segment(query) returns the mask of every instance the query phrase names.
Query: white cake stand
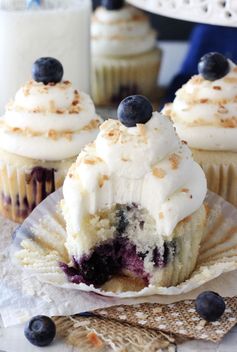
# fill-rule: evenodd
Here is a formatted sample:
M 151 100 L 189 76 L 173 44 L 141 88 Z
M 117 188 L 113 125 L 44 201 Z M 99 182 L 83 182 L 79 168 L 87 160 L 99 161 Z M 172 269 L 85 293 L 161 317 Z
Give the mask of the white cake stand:
M 173 18 L 195 22 L 212 24 L 226 26 L 237 27 L 237 0 L 127 0 L 127 2 L 135 6 L 153 13 Z

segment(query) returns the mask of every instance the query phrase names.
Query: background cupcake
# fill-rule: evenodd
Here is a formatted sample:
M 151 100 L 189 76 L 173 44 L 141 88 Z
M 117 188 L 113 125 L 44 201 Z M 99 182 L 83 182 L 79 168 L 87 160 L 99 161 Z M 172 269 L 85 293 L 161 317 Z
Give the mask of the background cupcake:
M 199 75 L 194 76 L 176 93 L 176 97 L 173 103 L 165 106 L 163 113 L 172 118 L 180 138 L 185 140 L 192 149 L 194 157 L 204 169 L 208 183 L 208 188 L 212 191 L 217 193 L 228 201 L 237 206 L 237 66 L 231 61 L 227 59 L 218 53 L 209 53 L 202 58 L 199 64 Z
M 128 5 L 124 5 L 124 1 L 103 0 L 101 7 L 97 8 L 92 18 L 92 94 L 95 104 L 104 105 L 118 102 L 123 98 L 130 94 L 142 94 L 147 96 L 151 96 L 157 84 L 157 78 L 161 60 L 161 54 L 160 50 L 156 48 L 156 33 L 151 29 L 148 17 L 142 12 Z
M 15 99 L 8 104 L 5 114 L 0 121 L 0 212 L 14 221 L 21 222 L 27 216 L 38 203 L 57 188 L 61 186 L 68 169 L 83 146 L 94 139 L 97 134 L 100 121 L 96 115 L 94 105 L 89 96 L 74 89 L 70 81 L 61 81 L 63 76 L 63 68 L 60 62 L 52 58 L 41 58 L 34 63 L 33 70 L 34 79 L 26 83 L 16 94 Z

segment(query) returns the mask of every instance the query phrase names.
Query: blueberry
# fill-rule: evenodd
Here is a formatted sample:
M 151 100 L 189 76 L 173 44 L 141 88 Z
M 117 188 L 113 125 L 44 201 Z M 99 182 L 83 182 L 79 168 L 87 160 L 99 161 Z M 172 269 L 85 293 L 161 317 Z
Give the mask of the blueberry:
M 124 6 L 124 0 L 102 0 L 101 5 L 107 9 L 108 10 L 118 10 Z
M 212 81 L 214 81 L 223 77 L 229 73 L 230 67 L 228 60 L 221 54 L 216 52 L 210 52 L 202 57 L 198 65 L 198 70 L 201 75 L 207 80 Z
M 44 83 L 46 85 L 49 83 L 57 83 L 61 81 L 63 76 L 64 71 L 62 65 L 57 59 L 49 57 L 42 57 L 35 61 L 32 68 L 32 76 L 35 81 Z
M 36 346 L 42 347 L 47 346 L 52 342 L 56 334 L 56 328 L 55 324 L 52 319 L 46 316 L 40 315 L 32 318 L 25 326 L 24 332 L 25 336 L 30 343 Z
M 143 96 L 139 95 L 134 95 L 126 98 L 119 104 L 117 115 L 118 113 L 118 119 L 127 127 L 135 127 L 137 123 L 138 124 L 144 124 L 149 121 L 152 116 L 153 109 L 151 104 L 149 100 Z
M 195 303 L 195 307 L 198 314 L 204 319 L 209 322 L 213 322 L 218 320 L 223 314 L 226 308 L 225 303 L 222 297 L 218 294 L 214 292 L 210 291 L 205 291 L 198 296 Z

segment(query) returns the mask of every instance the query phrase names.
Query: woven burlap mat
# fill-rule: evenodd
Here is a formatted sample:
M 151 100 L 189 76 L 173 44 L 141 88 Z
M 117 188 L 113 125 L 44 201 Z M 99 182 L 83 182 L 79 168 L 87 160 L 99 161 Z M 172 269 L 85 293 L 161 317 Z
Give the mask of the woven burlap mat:
M 107 351 L 138 351 L 149 351 L 149 352 L 162 350 L 175 351 L 175 343 L 189 339 L 197 339 L 208 340 L 214 342 L 219 342 L 235 325 L 237 321 L 237 297 L 225 299 L 226 307 L 224 315 L 216 322 L 209 323 L 200 318 L 195 309 L 195 302 L 191 300 L 166 305 L 156 304 L 142 304 L 127 306 L 117 306 L 105 309 L 99 309 L 91 313 L 69 317 L 59 317 L 55 318 L 59 333 L 63 337 L 71 344 L 78 347 L 83 348 L 83 352 L 96 350 Z
M 58 335 L 66 340 L 66 342 L 84 352 L 95 351 L 107 352 L 111 351 L 122 352 L 154 352 L 163 351 L 176 352 L 175 341 L 173 337 L 158 331 L 141 327 L 131 325 L 127 323 L 122 323 L 117 321 L 99 317 L 81 317 L 78 315 L 71 317 L 58 317 L 54 319 L 57 326 Z

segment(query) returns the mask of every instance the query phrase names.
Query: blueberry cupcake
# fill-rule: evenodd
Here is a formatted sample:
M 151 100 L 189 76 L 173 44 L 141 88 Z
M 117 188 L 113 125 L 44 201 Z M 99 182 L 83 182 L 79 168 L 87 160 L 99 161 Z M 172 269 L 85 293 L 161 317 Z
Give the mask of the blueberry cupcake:
M 230 60 L 218 53 L 208 53 L 200 60 L 199 67 L 199 74 L 193 77 L 176 93 L 176 97 L 173 103 L 167 105 L 162 112 L 173 120 L 176 130 L 181 139 L 185 140 L 192 149 L 194 158 L 202 166 L 207 178 L 208 188 L 212 191 L 220 195 L 228 201 L 237 206 L 237 66 Z
M 158 73 L 161 61 L 161 52 L 156 46 L 156 33 L 151 29 L 148 17 L 142 12 L 131 6 L 127 5 L 121 0 L 102 0 L 101 6 L 96 9 L 92 18 L 92 94 L 95 104 L 102 105 L 109 105 L 117 103 L 130 94 L 143 94 L 147 96 L 151 96 L 157 86 Z
M 96 114 L 94 105 L 89 96 L 75 89 L 69 81 L 62 81 L 63 73 L 63 68 L 60 62 L 52 58 L 42 58 L 33 63 L 33 79 L 25 84 L 16 94 L 14 100 L 7 105 L 5 114 L 0 120 L 0 210 L 3 215 L 17 222 L 22 222 L 34 208 L 38 204 L 49 194 L 62 185 L 68 169 L 82 148 L 96 137 L 100 120 Z
M 195 267 L 206 218 L 206 212 L 203 203 L 207 190 L 205 176 L 201 168 L 193 159 L 188 146 L 180 141 L 169 119 L 157 112 L 153 112 L 150 102 L 142 96 L 132 96 L 125 99 L 118 108 L 118 120 L 108 120 L 102 124 L 95 142 L 86 146 L 70 169 L 64 182 L 62 208 L 66 222 L 67 236 L 66 247 L 72 262 L 60 264 L 70 282 L 92 284 L 96 287 L 114 291 L 117 283 L 126 278 L 127 290 L 134 290 L 134 281 L 139 289 L 149 285 L 169 287 L 184 281 L 190 276 Z

